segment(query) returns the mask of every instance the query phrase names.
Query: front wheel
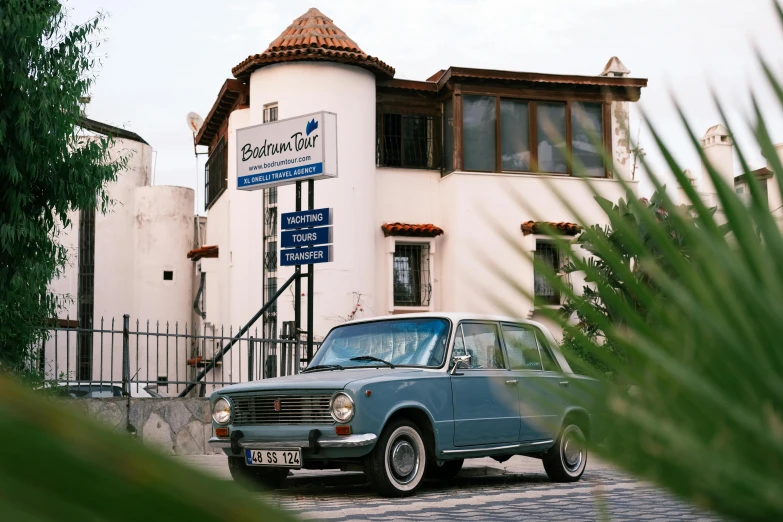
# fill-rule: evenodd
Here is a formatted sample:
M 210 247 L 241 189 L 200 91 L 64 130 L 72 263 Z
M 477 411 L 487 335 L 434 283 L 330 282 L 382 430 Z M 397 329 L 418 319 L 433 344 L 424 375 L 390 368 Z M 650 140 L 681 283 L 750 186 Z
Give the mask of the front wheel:
M 550 479 L 555 482 L 575 482 L 579 480 L 584 472 L 587 458 L 586 439 L 581 429 L 576 424 L 568 424 L 563 429 L 555 444 L 542 458 L 545 470 Z
M 273 467 L 267 468 L 256 466 L 248 466 L 245 462 L 245 457 L 228 457 L 228 465 L 231 476 L 237 482 L 247 485 L 259 485 L 266 489 L 279 489 L 283 487 L 286 478 L 289 472 L 288 468 L 277 468 Z
M 372 452 L 368 455 L 366 463 L 367 473 L 371 483 L 380 495 L 390 497 L 399 497 L 412 495 L 421 483 L 424 475 L 427 459 L 427 453 L 426 446 L 417 425 L 405 418 L 391 423 L 385 427 Z

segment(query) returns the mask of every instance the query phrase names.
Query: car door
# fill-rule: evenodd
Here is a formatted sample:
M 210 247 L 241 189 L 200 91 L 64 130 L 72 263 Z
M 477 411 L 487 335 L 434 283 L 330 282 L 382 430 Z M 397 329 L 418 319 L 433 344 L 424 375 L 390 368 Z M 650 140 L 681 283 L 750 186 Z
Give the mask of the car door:
M 564 403 L 559 389 L 565 382 L 552 355 L 544 343 L 543 335 L 534 327 L 527 325 L 502 323 L 501 329 L 509 361 L 510 372 L 518 381 L 520 425 L 519 441 L 535 441 L 552 439 L 556 437 L 564 410 Z
M 509 375 L 499 336 L 498 324 L 490 322 L 461 322 L 457 328 L 452 355 L 470 355 L 469 367 L 457 369 L 451 376 L 452 394 L 454 414 L 454 446 L 490 445 L 500 443 L 516 442 L 520 431 L 518 381 Z

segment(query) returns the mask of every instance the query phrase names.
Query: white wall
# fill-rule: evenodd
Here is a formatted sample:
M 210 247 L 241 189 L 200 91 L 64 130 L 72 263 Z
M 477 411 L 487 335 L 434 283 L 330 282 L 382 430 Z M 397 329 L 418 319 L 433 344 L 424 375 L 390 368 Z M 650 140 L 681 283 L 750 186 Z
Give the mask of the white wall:
M 381 225 L 385 223 L 433 224 L 439 227 L 441 221 L 439 196 L 441 176 L 440 171 L 416 169 L 384 168 L 376 168 L 375 173 L 376 178 L 375 207 L 375 257 L 376 261 L 375 286 L 375 302 L 364 301 L 363 312 L 358 313 L 356 317 L 379 315 L 391 313 L 390 305 L 393 301 L 392 296 L 392 266 L 393 246 L 390 246 L 381 229 Z M 440 279 L 441 275 L 440 252 L 439 248 L 444 237 L 437 237 L 433 242 L 437 248 L 431 254 L 434 261 L 432 277 L 432 304 L 437 308 L 442 299 Z
M 192 246 L 192 211 L 194 203 L 194 192 L 191 188 L 171 186 L 139 187 L 136 192 L 135 245 L 136 262 L 134 275 L 135 309 L 132 315 L 144 321 L 186 324 L 190 319 L 192 281 L 191 276 L 192 262 L 185 256 Z M 167 281 L 163 279 L 163 271 L 173 271 L 173 280 Z
M 444 230 L 444 237 L 439 249 L 443 271 L 441 310 L 483 313 L 508 313 L 520 317 L 528 317 L 533 310 L 533 305 L 520 290 L 533 293 L 533 266 L 522 253 L 535 251 L 536 235 L 523 236 L 519 225 L 528 220 L 581 222 L 600 225 L 609 223 L 590 190 L 590 184 L 603 197 L 615 202 L 627 194 L 618 181 L 606 179 L 588 181 L 576 178 L 533 175 L 487 174 L 456 172 L 445 177 L 441 182 L 441 226 Z M 577 215 L 568 210 L 559 200 L 552 188 L 562 193 L 576 208 Z M 637 182 L 629 182 L 631 189 L 636 192 Z M 494 270 L 491 262 L 498 264 L 503 270 Z
M 150 186 L 152 159 L 151 146 L 136 141 L 118 139 L 110 152 L 111 158 L 128 157 L 128 164 L 118 175 L 118 179 L 105 188 L 112 204 L 104 215 L 97 211 L 95 227 L 95 258 L 93 327 L 108 330 L 103 335 L 96 333 L 93 338 L 93 379 L 121 379 L 122 314 L 131 315 L 131 331 L 135 331 L 139 319 L 142 332 L 146 330 L 146 320 L 150 319 L 150 331 L 156 331 L 156 322 L 160 322 L 160 330 L 165 331 L 166 322 L 179 323 L 181 332 L 191 317 L 192 263 L 185 255 L 192 248 L 194 191 L 181 187 Z M 68 264 L 62 275 L 51 283 L 50 288 L 58 294 L 69 294 L 73 300 L 58 316 L 63 319 L 77 320 L 79 223 L 78 212 L 72 212 L 72 225 L 60 232 L 59 240 L 68 250 Z M 141 369 L 139 375 L 144 379 L 148 374 L 153 381 L 158 375 L 174 374 L 178 368 L 180 377 L 184 375 L 187 346 L 179 342 L 180 354 L 170 350 L 168 370 L 157 365 L 157 348 L 153 339 L 148 365 L 146 347 L 140 336 L 139 357 L 137 362 L 134 335 L 132 354 L 132 374 Z M 51 378 L 56 374 L 69 373 L 70 379 L 75 377 L 77 335 L 73 330 L 57 334 L 55 358 L 55 337 L 46 344 L 47 371 Z M 173 270 L 174 281 L 163 281 L 163 270 Z M 167 359 L 164 340 L 160 354 L 162 362 Z M 110 334 L 113 318 L 116 335 Z
M 269 66 L 255 71 L 250 78 L 251 115 L 249 125 L 263 123 L 263 105 L 277 102 L 279 120 L 319 111 L 329 111 L 337 114 L 338 142 L 338 178 L 315 182 L 315 207 L 334 207 L 334 262 L 316 266 L 315 289 L 315 320 L 314 331 L 317 338 L 323 335 L 353 309 L 355 294 L 361 294 L 364 301 L 374 306 L 376 264 L 374 245 L 379 231 L 374 209 L 376 184 L 375 174 L 375 78 L 370 72 L 357 67 L 333 63 L 297 62 Z M 233 223 L 236 236 L 257 246 L 248 246 L 252 252 L 260 252 L 261 232 L 261 216 L 255 217 L 254 211 L 262 208 L 262 192 L 237 194 L 235 211 L 251 223 Z M 261 305 L 261 282 L 249 279 L 253 286 L 250 290 L 245 283 L 235 286 L 238 294 L 256 293 L 258 298 L 232 311 L 232 320 L 237 323 L 248 319 Z M 260 256 L 239 256 L 235 250 L 234 271 L 254 272 L 260 277 L 262 270 Z M 278 208 L 281 213 L 295 211 L 295 189 L 293 185 L 280 187 L 278 194 Z M 287 292 L 278 303 L 278 324 L 294 318 L 293 292 Z M 294 271 L 290 268 L 279 267 L 277 284 L 281 286 Z M 236 186 L 236 175 L 233 169 L 229 176 L 229 186 Z M 307 189 L 303 184 L 303 208 L 307 208 Z M 307 284 L 303 279 L 302 292 L 306 294 Z M 229 142 L 231 156 L 236 146 Z M 303 311 L 308 299 L 306 295 L 302 301 Z M 234 298 L 235 304 L 244 298 Z
M 137 188 L 149 185 L 151 174 L 152 150 L 149 145 L 129 140 L 116 140 L 112 153 L 112 157 L 121 154 L 129 158 L 128 165 L 118 176 L 118 180 L 107 187 L 107 192 L 114 203 L 105 215 L 97 214 L 95 228 L 95 299 L 94 314 L 97 322 L 102 317 L 109 321 L 113 316 L 121 323 L 123 314 L 134 314 L 136 310 L 134 285 L 135 265 L 136 260 L 134 238 L 136 213 L 135 202 Z

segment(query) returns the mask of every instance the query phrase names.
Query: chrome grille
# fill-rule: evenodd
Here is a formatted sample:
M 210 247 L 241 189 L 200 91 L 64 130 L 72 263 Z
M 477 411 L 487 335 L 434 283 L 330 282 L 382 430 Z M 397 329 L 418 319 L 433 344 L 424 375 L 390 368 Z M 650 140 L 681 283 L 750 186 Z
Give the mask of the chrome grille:
M 332 392 L 325 394 L 308 395 L 230 394 L 228 396 L 234 404 L 233 425 L 237 426 L 260 425 L 291 425 L 314 424 L 333 424 L 334 420 L 331 415 L 329 407 Z M 279 401 L 280 406 L 279 411 L 275 410 L 275 401 Z

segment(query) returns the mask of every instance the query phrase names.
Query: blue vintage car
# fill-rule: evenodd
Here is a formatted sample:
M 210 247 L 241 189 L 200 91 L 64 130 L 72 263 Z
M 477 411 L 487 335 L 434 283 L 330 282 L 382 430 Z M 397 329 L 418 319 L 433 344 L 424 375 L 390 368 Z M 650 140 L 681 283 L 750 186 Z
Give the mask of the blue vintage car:
M 270 487 L 278 487 L 291 468 L 363 470 L 380 495 L 403 496 L 414 493 L 425 477 L 448 478 L 457 474 L 466 458 L 490 456 L 502 463 L 515 454 L 540 458 L 550 479 L 560 482 L 578 481 L 586 468 L 586 440 L 598 433 L 589 403 L 600 383 L 573 373 L 547 329 L 538 323 L 502 317 L 431 313 L 384 317 L 351 322 L 332 328 L 309 365 L 301 374 L 229 386 L 214 393 L 210 398 L 215 436 L 209 442 L 224 449 L 232 476 L 239 480 L 251 479 Z

